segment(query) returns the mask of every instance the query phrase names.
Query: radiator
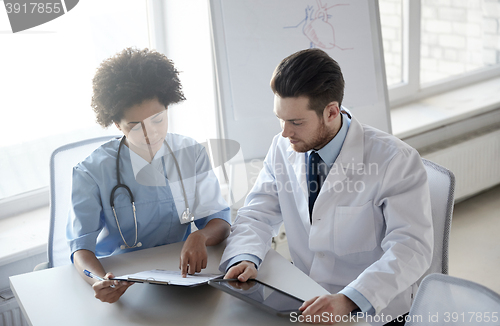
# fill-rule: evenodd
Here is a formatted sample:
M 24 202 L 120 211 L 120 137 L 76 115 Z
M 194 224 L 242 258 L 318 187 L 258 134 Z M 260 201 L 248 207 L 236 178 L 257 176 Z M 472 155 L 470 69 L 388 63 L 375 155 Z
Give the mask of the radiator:
M 22 313 L 15 298 L 11 298 L 7 300 L 0 299 L 0 326 L 29 326 L 28 322 L 27 322 Z
M 454 173 L 456 178 L 455 201 L 459 201 L 492 187 L 500 183 L 500 130 L 497 125 L 487 129 L 464 136 L 449 142 L 444 143 L 437 146 L 427 148 L 420 151 L 421 155 L 427 159 L 445 167 Z

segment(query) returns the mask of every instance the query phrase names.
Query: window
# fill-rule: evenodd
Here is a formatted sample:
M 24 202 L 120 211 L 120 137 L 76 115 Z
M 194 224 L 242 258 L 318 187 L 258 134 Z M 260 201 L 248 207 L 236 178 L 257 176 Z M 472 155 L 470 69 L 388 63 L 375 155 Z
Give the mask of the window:
M 0 41 L 3 49 L 15 49 L 0 53 L 0 86 L 3 91 L 0 100 L 4 124 L 0 131 L 0 218 L 48 204 L 49 162 L 51 152 L 63 144 L 102 135 L 120 135 L 119 131 L 113 126 L 105 130 L 95 123 L 95 115 L 90 107 L 91 93 L 91 81 L 97 67 L 105 59 L 127 47 L 154 48 L 170 57 L 180 72 L 179 76 L 187 100 L 169 109 L 169 132 L 184 134 L 202 142 L 209 138 L 216 138 L 215 94 L 211 53 L 208 3 L 203 0 L 186 1 L 140 0 L 81 0 L 74 9 L 59 18 L 23 32 L 12 34 L 5 8 L 0 2 Z M 189 19 L 178 13 L 189 12 Z
M 462 86 L 496 76 L 500 73 L 500 3 L 495 0 L 380 0 L 379 2 L 389 95 L 392 106 Z
M 500 61 L 500 36 L 499 32 L 500 4 L 497 0 L 493 2 L 485 1 L 450 1 L 446 5 L 438 4 L 434 1 L 424 0 L 422 4 L 421 17 L 421 56 L 420 79 L 423 84 L 458 75 L 485 67 L 497 65 Z
M 395 85 L 403 82 L 403 62 L 402 58 L 403 52 L 403 48 L 402 9 L 402 0 L 381 0 L 379 4 L 379 9 L 381 17 L 381 26 L 383 38 L 384 57 L 385 61 L 387 82 L 388 85 Z
M 0 129 L 0 200 L 38 189 L 47 189 L 49 181 L 49 171 L 48 164 L 51 152 L 56 148 L 67 143 L 106 134 L 119 134 L 115 127 L 105 130 L 96 124 L 94 114 L 90 106 L 92 88 L 91 81 L 96 69 L 102 60 L 127 47 L 134 46 L 140 48 L 149 47 L 148 17 L 146 0 L 87 0 L 79 2 L 75 8 L 58 18 L 42 25 L 19 33 L 12 33 L 4 5 L 0 5 L 0 39 L 3 50 L 0 54 L 0 87 L 2 94 L 0 100 L 1 114 L 3 123 Z

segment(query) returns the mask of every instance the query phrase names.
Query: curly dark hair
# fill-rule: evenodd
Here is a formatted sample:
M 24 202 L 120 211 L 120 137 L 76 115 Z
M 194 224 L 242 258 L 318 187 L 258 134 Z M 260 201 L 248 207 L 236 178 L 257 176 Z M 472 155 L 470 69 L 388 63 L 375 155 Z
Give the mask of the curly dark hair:
M 271 80 L 271 87 L 274 93 L 283 98 L 304 96 L 309 98 L 309 109 L 315 111 L 319 117 L 322 117 L 324 108 L 332 101 L 337 101 L 340 107 L 344 94 L 344 79 L 340 67 L 336 61 L 325 52 L 316 48 L 299 51 L 282 60 L 275 70 Z
M 162 54 L 153 50 L 145 49 L 126 48 L 112 57 L 107 59 L 101 63 L 93 79 L 93 93 L 91 105 L 96 115 L 96 122 L 102 126 L 106 127 L 121 120 L 126 110 L 146 100 L 157 98 L 160 103 L 166 106 L 185 100 L 177 71 L 174 66 L 172 61 Z

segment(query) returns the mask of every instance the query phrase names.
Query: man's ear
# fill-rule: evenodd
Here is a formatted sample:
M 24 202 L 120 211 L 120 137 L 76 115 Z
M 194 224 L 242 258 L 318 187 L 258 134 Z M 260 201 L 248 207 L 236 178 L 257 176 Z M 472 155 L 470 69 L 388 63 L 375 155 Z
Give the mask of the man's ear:
M 337 101 L 333 101 L 329 103 L 328 103 L 323 112 L 323 117 L 325 122 L 332 122 L 338 117 L 340 113 L 340 109 Z
M 118 130 L 122 131 L 120 125 L 116 122 L 114 122 L 114 123 Z

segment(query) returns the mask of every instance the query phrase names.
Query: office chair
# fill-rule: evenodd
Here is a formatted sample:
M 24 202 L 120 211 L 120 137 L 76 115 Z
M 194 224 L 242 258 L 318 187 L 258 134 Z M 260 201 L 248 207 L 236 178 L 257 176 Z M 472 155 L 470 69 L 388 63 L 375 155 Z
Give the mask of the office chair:
M 418 284 L 429 274 L 436 273 L 448 274 L 448 250 L 454 199 L 455 178 L 452 172 L 441 166 L 426 159 L 422 159 L 425 168 L 427 173 L 430 192 L 431 202 L 432 217 L 434 232 L 434 246 L 433 255 L 430 267 L 424 275 L 419 279 Z
M 58 148 L 52 153 L 50 161 L 50 220 L 48 244 L 48 262 L 37 265 L 34 270 L 38 270 L 70 264 L 70 249 L 67 243 L 66 236 L 66 226 L 71 202 L 72 180 L 72 171 L 74 166 L 88 156 L 100 145 L 117 136 L 103 136 L 64 145 Z
M 420 326 L 453 325 L 500 325 L 500 295 L 483 286 L 473 282 L 447 275 L 435 273 L 431 274 L 424 278 L 420 286 L 408 316 L 406 318 L 406 326 L 411 326 L 416 325 Z

